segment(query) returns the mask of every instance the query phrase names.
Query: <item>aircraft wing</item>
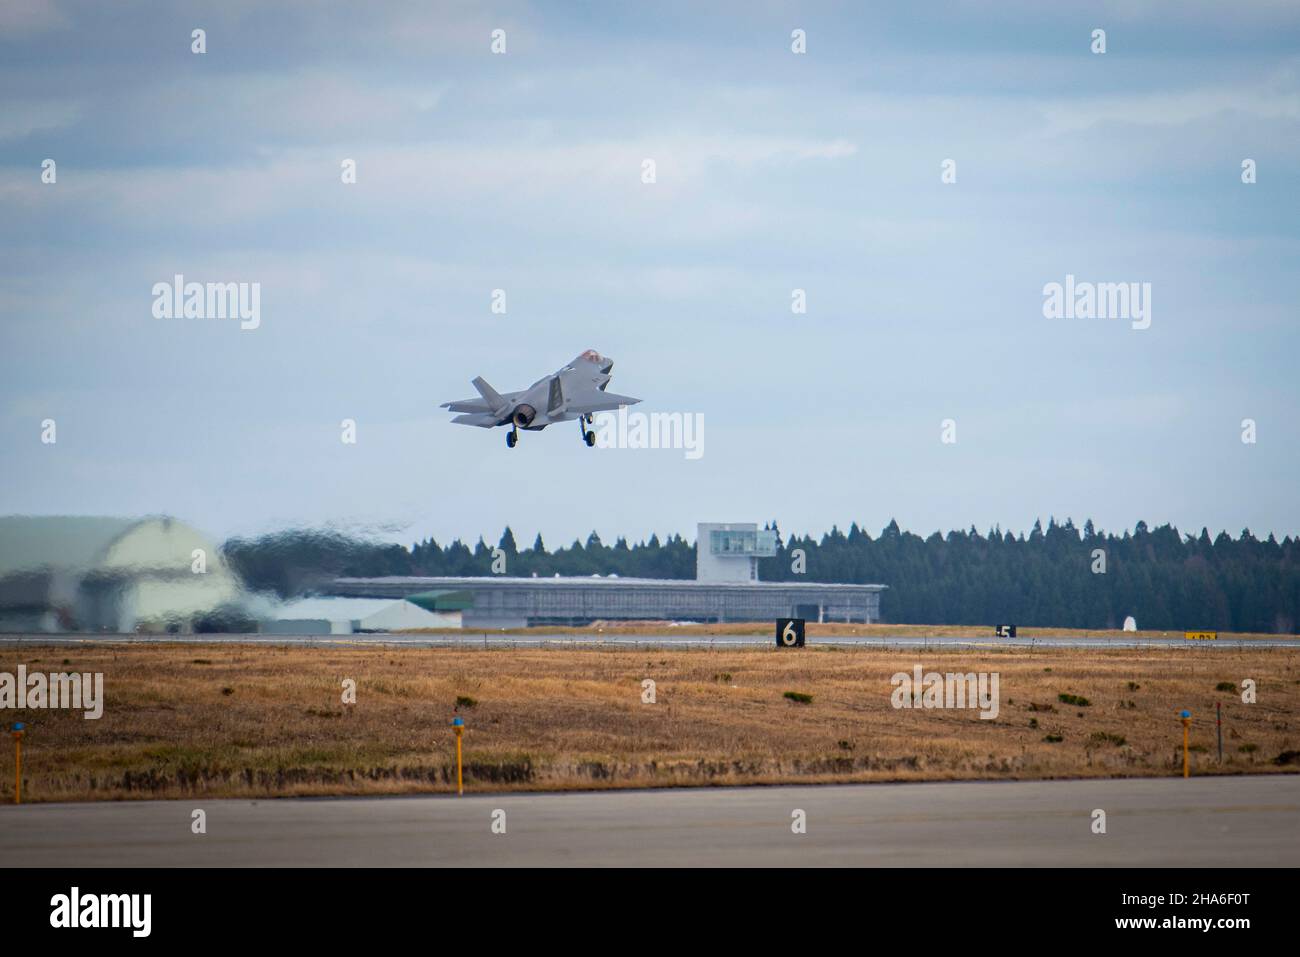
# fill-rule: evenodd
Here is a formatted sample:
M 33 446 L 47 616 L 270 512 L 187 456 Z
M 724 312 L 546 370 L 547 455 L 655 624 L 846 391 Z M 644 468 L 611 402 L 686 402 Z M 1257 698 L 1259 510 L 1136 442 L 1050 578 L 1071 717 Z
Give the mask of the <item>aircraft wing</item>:
M 566 412 L 581 414 L 616 410 L 621 406 L 629 406 L 640 402 L 641 399 L 593 390 L 593 392 L 570 401 L 566 407 Z

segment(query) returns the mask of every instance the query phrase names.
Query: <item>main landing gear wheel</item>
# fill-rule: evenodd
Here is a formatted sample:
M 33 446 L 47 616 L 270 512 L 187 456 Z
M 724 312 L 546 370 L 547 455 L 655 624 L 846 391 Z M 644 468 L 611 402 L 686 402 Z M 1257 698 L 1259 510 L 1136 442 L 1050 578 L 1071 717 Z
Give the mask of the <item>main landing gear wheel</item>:
M 588 447 L 593 447 L 595 443 L 595 435 L 594 431 L 586 431 L 584 438 L 585 442 Z
M 507 433 L 506 442 L 508 448 L 513 448 L 516 446 L 518 439 L 518 434 L 516 430 L 513 429 Z

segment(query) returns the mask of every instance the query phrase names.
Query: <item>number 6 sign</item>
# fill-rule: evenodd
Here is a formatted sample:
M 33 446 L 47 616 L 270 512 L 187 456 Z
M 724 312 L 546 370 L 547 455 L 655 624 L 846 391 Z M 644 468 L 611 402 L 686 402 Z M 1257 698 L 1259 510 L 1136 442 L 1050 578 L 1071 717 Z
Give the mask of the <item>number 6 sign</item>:
M 800 618 L 784 618 L 776 620 L 776 643 L 778 647 L 805 647 L 805 620 Z

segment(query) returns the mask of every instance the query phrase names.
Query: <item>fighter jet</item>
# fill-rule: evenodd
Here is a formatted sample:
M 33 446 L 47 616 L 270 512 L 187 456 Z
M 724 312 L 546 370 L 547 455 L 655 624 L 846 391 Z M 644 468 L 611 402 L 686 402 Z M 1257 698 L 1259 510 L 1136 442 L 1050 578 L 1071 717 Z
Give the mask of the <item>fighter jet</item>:
M 443 403 L 441 407 L 459 413 L 452 422 L 486 428 L 507 425 L 511 427 L 506 437 L 506 445 L 512 449 L 518 442 L 518 429 L 538 431 L 555 422 L 578 419 L 583 440 L 589 447 L 595 445 L 595 433 L 587 428 L 595 412 L 616 410 L 620 407 L 639 403 L 639 399 L 606 392 L 614 362 L 588 349 L 555 373 L 537 381 L 526 390 L 500 394 L 480 376 L 471 381 L 481 397 Z

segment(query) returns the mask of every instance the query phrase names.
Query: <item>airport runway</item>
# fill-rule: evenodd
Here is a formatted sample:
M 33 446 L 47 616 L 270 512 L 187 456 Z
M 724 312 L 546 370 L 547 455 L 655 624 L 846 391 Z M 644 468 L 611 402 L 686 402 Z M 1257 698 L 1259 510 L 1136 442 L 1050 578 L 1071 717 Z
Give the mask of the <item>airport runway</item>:
M 73 645 L 85 643 L 137 644 L 181 643 L 286 646 L 339 646 L 504 648 L 546 646 L 562 647 L 711 648 L 774 646 L 774 636 L 750 635 L 704 636 L 666 633 L 641 635 L 506 634 L 470 631 L 440 635 L 385 633 L 337 635 L 229 634 L 150 635 L 134 634 L 0 634 L 0 647 L 28 645 Z M 909 649 L 935 647 L 985 649 L 1002 648 L 1192 648 L 1241 650 L 1247 648 L 1300 648 L 1300 636 L 1190 641 L 1178 636 L 1157 636 L 1126 638 L 1097 638 L 1080 636 L 999 638 L 890 636 L 808 636 L 809 646 L 866 647 Z
M 1300 775 L 1269 776 L 1067 781 L 849 785 L 346 799 L 210 800 L 0 806 L 0 867 L 183 866 L 923 866 L 1300 866 Z M 191 813 L 196 807 L 206 811 L 207 834 L 191 833 Z M 1106 834 L 1092 833 L 1095 808 L 1106 812 Z M 794 811 L 806 813 L 806 834 L 792 833 Z M 505 811 L 505 833 L 492 833 L 496 811 Z

